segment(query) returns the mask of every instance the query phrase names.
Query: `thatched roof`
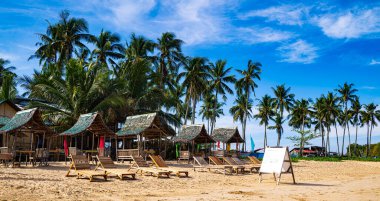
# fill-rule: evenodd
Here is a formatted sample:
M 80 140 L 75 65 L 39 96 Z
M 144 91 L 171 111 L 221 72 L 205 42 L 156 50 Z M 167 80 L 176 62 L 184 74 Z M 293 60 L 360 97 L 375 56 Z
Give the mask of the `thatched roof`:
M 107 135 L 107 136 L 111 135 L 115 135 L 115 133 L 110 130 L 104 122 L 100 114 L 96 112 L 95 113 L 81 114 L 76 123 L 69 129 L 60 134 L 61 135 L 75 135 L 80 134 L 86 131 L 90 131 L 92 133 L 96 135 Z
M 31 131 L 36 133 L 40 133 L 53 134 L 52 130 L 43 123 L 39 109 L 35 108 L 31 109 L 30 109 L 17 112 L 14 117 L 7 122 L 1 129 L 0 127 L 0 132 L 6 133 L 10 133 L 18 131 L 24 132 L 27 131 Z
M 201 125 L 186 125 L 182 126 L 181 131 L 180 131 L 178 136 L 174 137 L 173 140 L 175 142 L 184 142 L 186 143 L 194 141 L 194 143 L 214 143 L 215 141 L 212 137 L 208 135 L 206 130 L 203 124 Z
M 213 130 L 212 137 L 217 141 L 219 141 L 225 143 L 244 143 L 244 141 L 240 135 L 239 132 L 237 128 L 216 128 Z
M 121 137 L 134 137 L 139 134 L 142 133 L 144 134 L 144 137 L 153 138 L 157 138 L 161 136 L 161 135 L 166 136 L 174 136 L 175 132 L 172 127 L 167 124 L 167 123 L 159 114 L 155 113 L 149 113 L 147 114 L 131 116 L 127 117 L 125 122 L 123 126 L 116 134 Z
M 10 121 L 10 118 L 9 117 L 1 116 L 0 119 L 0 125 L 3 126 Z

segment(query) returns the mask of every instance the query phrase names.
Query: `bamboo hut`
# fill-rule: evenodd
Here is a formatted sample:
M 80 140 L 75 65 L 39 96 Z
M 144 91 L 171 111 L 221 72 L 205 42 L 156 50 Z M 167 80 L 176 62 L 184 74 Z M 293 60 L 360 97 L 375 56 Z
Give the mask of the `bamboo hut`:
M 116 133 L 119 140 L 118 147 L 117 155 L 119 160 L 128 160 L 129 156 L 134 155 L 144 156 L 147 154 L 158 154 L 165 158 L 166 157 L 167 143 L 170 137 L 175 135 L 175 132 L 171 126 L 157 113 L 147 113 L 149 114 L 136 115 L 127 117 L 125 122 L 122 128 Z
M 6 141 L 4 143 L 8 150 L 19 155 L 21 159 L 21 154 L 26 155 L 26 161 L 28 156 L 32 159 L 36 149 L 49 150 L 51 141 L 51 136 L 53 135 L 53 131 L 47 126 L 46 126 L 42 120 L 40 110 L 36 108 L 32 108 L 34 109 L 30 109 L 17 112 L 12 119 L 9 120 L 4 126 L 0 128 L 0 133 L 5 134 Z
M 220 142 L 223 143 L 223 147 L 222 152 L 224 154 L 220 154 L 218 150 L 214 151 L 215 155 L 225 155 L 224 151 L 230 152 L 230 148 L 229 148 L 231 143 L 235 143 L 236 145 L 236 150 L 239 150 L 239 144 L 241 143 L 245 143 L 245 142 L 242 137 L 241 137 L 237 128 L 236 127 L 234 128 L 215 128 L 213 131 L 212 136 L 214 139 L 214 140 L 218 142 L 218 145 L 220 145 Z M 217 147 L 220 148 L 220 146 Z
M 208 147 L 206 146 L 212 143 L 215 143 L 215 140 L 209 135 L 208 135 L 204 125 L 200 124 L 201 125 L 183 125 L 180 132 L 179 131 L 179 135 L 173 138 L 173 142 L 181 143 L 188 146 L 188 151 L 191 151 L 192 154 L 193 155 L 200 155 L 205 156 L 209 153 L 211 146 Z M 201 152 L 198 150 L 196 154 L 195 152 L 195 146 L 198 145 L 202 145 L 200 144 L 206 145 L 205 152 Z M 190 149 L 191 146 L 191 150 Z
M 0 127 L 4 126 L 18 111 L 21 111 L 21 108 L 20 108 L 12 102 L 8 100 L 1 100 L 0 103 Z M 6 139 L 7 135 L 2 135 L 0 138 L 0 147 L 4 147 L 7 145 L 5 144 L 7 137 Z
M 115 138 L 115 133 L 109 129 L 107 125 L 104 122 L 101 116 L 98 112 L 93 112 L 95 113 L 81 114 L 76 123 L 69 129 L 63 132 L 59 135 L 64 137 L 64 144 L 65 154 L 68 155 L 68 146 L 70 146 L 70 151 L 76 153 L 69 153 L 76 155 L 82 152 L 88 155 L 94 155 L 98 154 L 102 156 L 105 155 L 104 145 L 106 140 L 105 138 L 109 137 L 111 143 L 111 138 Z M 111 155 L 107 151 L 106 155 Z

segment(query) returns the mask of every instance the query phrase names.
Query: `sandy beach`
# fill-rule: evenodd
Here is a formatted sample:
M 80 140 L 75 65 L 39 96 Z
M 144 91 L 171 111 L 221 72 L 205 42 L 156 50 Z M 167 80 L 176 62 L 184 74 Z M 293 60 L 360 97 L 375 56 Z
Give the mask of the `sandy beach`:
M 0 168 L 0 200 L 51 200 L 55 199 L 70 200 L 276 200 L 378 200 L 380 196 L 380 163 L 351 161 L 339 162 L 327 162 L 301 161 L 293 164 L 297 185 L 292 184 L 291 174 L 282 175 L 281 185 L 276 186 L 271 175 L 265 175 L 262 183 L 258 184 L 258 174 L 232 175 L 231 176 L 207 172 L 194 172 L 188 165 L 187 167 L 190 172 L 190 178 L 178 178 L 173 176 L 169 179 L 138 175 L 137 180 L 125 180 L 121 181 L 115 178 L 110 178 L 107 182 L 101 181 L 90 182 L 86 179 L 76 179 L 76 177 L 65 177 L 68 166 L 63 163 L 53 163 L 48 167 L 42 167 Z M 120 168 L 126 168 L 126 164 L 120 164 Z M 187 165 L 181 165 L 182 169 Z

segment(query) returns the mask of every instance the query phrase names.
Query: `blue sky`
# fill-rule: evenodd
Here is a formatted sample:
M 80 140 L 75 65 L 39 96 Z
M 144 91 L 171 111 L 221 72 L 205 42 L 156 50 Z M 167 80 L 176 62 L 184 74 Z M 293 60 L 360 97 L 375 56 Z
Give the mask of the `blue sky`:
M 298 98 L 310 97 L 314 98 L 333 89 L 347 81 L 354 83 L 363 103 L 375 102 L 380 103 L 380 39 L 380 1 L 300 1 L 262 1 L 210 0 L 158 1 L 154 0 L 114 1 L 87 0 L 77 1 L 49 1 L 29 0 L 21 1 L 2 0 L 0 4 L 0 57 L 10 60 L 17 68 L 16 73 L 20 75 L 31 75 L 34 69 L 40 70 L 37 60 L 27 61 L 28 57 L 37 49 L 34 45 L 38 40 L 36 33 L 44 33 L 47 26 L 47 20 L 53 23 L 57 20 L 59 12 L 64 9 L 70 10 L 72 16 L 85 18 L 89 22 L 90 33 L 97 35 L 102 28 L 118 33 L 124 41 L 134 32 L 155 40 L 162 32 L 172 32 L 185 41 L 184 54 L 191 56 L 204 56 L 213 61 L 217 59 L 228 59 L 228 65 L 238 69 L 245 68 L 249 59 L 261 62 L 263 66 L 262 79 L 257 90 L 257 96 L 260 97 L 265 94 L 272 94 L 271 87 L 284 83 L 291 88 Z M 251 120 L 248 124 L 248 134 L 252 135 L 258 147 L 262 144 L 263 127 L 258 126 L 257 121 Z M 228 110 L 235 98 L 230 95 L 225 107 L 225 115 L 217 123 L 217 127 L 226 126 L 241 126 L 233 122 Z M 285 127 L 285 136 L 295 135 L 291 128 Z M 275 133 L 270 130 L 270 144 L 275 144 Z M 373 135 L 380 136 L 380 129 L 376 128 Z M 360 135 L 365 135 L 365 129 L 360 129 Z M 288 141 L 284 139 L 284 144 L 291 145 Z

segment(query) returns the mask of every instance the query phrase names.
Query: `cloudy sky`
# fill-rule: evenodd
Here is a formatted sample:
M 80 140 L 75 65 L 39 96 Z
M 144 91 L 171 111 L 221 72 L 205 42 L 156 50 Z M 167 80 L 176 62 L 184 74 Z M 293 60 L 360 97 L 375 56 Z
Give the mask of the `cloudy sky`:
M 143 35 L 151 39 L 156 39 L 163 32 L 173 32 L 185 42 L 184 53 L 190 56 L 205 56 L 211 60 L 226 59 L 229 65 L 237 69 L 245 68 L 249 59 L 261 62 L 263 66 L 262 78 L 256 93 L 257 97 L 272 93 L 271 87 L 285 83 L 296 94 L 296 98 L 314 98 L 333 90 L 347 81 L 355 84 L 363 103 L 375 102 L 380 105 L 380 2 L 372 1 L 303 1 L 303 3 L 288 1 L 186 0 L 169 0 L 165 1 L 149 0 L 112 0 L 52 1 L 30 0 L 19 1 L 3 0 L 0 4 L 0 57 L 10 60 L 12 64 L 17 67 L 16 73 L 20 75 L 30 75 L 34 69 L 40 69 L 36 60 L 28 61 L 28 57 L 35 51 L 38 39 L 35 33 L 45 33 L 48 22 L 56 22 L 60 11 L 67 8 L 74 17 L 83 17 L 88 21 L 91 33 L 96 35 L 103 29 L 116 32 L 126 41 L 132 32 Z M 253 136 L 257 148 L 262 146 L 263 128 L 258 126 L 256 121 L 251 120 L 248 125 L 248 134 Z M 241 126 L 233 121 L 227 110 L 233 103 L 234 97 L 230 95 L 225 107 L 225 116 L 217 121 L 217 127 L 226 126 Z M 293 131 L 286 126 L 284 137 L 294 135 Z M 374 131 L 375 141 L 380 141 L 380 128 Z M 275 145 L 275 133 L 271 131 L 269 144 Z M 365 129 L 360 129 L 360 135 L 365 135 Z M 291 145 L 290 141 L 284 140 L 284 144 Z M 318 146 L 320 140 L 312 141 Z M 359 138 L 363 144 L 365 138 Z

